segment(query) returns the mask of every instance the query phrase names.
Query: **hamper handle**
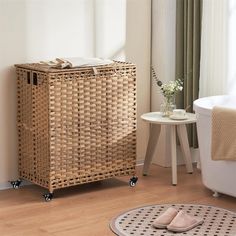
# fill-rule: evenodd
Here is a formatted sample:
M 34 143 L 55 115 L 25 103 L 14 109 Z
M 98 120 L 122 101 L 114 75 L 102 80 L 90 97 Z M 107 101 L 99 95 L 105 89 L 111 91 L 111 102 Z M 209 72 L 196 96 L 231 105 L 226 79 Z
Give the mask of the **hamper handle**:
M 94 67 L 92 67 L 92 68 L 94 75 L 97 75 L 98 74 L 98 70 Z
M 36 72 L 31 73 L 33 74 L 32 83 L 34 85 L 38 85 L 38 76 Z M 27 73 L 27 84 L 31 84 L 31 74 L 29 70 Z
M 31 82 L 31 76 L 29 70 L 27 73 L 27 83 L 30 84 Z
M 37 73 L 33 72 L 33 85 L 38 85 L 38 78 Z

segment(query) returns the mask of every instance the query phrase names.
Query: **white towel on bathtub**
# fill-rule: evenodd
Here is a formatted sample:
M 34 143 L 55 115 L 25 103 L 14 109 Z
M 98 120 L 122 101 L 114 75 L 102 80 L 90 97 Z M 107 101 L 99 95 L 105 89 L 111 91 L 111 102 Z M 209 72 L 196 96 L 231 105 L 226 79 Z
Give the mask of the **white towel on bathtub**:
M 236 109 L 227 108 L 223 107 L 213 107 L 212 114 L 212 137 L 211 152 L 212 160 L 236 160 Z

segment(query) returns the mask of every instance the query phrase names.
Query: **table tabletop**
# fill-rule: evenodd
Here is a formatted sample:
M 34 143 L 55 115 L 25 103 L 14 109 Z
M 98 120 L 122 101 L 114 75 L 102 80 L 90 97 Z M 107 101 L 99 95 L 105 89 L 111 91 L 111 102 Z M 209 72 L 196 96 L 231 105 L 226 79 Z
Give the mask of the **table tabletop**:
M 142 115 L 141 114 L 141 119 L 150 123 L 160 124 L 169 125 L 175 125 L 186 124 L 195 123 L 197 121 L 196 116 L 196 114 L 192 113 L 186 113 L 186 117 L 188 118 L 181 120 L 175 120 L 168 117 L 163 117 L 161 114 L 161 112 L 149 112 L 151 113 L 146 113 Z

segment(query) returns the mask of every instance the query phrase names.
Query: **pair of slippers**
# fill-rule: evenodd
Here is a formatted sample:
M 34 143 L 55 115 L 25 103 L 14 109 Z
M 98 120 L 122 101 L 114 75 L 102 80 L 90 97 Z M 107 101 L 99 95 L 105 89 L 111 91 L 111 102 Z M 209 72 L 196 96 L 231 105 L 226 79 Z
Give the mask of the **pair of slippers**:
M 178 210 L 172 207 L 170 207 L 161 215 L 153 222 L 152 226 L 156 228 L 161 229 L 167 228 L 169 231 L 176 232 L 184 232 L 189 230 L 203 223 L 203 219 L 197 218 L 199 217 L 194 217 L 188 214 L 182 210 L 178 211 Z

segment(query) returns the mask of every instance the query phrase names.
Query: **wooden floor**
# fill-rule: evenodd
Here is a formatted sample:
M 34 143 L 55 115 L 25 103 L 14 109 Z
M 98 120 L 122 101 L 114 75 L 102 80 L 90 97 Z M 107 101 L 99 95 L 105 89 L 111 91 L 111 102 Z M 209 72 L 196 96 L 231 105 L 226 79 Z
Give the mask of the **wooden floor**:
M 212 198 L 212 192 L 208 190 L 202 185 L 200 173 L 196 168 L 193 175 L 186 174 L 184 166 L 178 167 L 178 186 L 175 187 L 171 185 L 171 172 L 169 168 L 163 168 L 156 166 L 152 166 L 149 176 L 141 177 L 141 167 L 137 167 L 138 171 L 139 181 L 136 187 L 132 188 L 127 185 L 129 177 L 124 177 L 65 189 L 56 191 L 54 200 L 45 203 L 41 195 L 46 191 L 44 189 L 34 185 L 28 186 L 24 186 L 17 190 L 12 189 L 0 191 L 0 236 L 86 236 L 112 236 L 113 234 L 109 228 L 109 223 L 110 219 L 120 213 L 129 209 L 144 205 L 166 203 L 186 203 L 207 204 L 226 208 L 231 210 L 236 211 L 236 198 L 223 195 L 218 198 Z

